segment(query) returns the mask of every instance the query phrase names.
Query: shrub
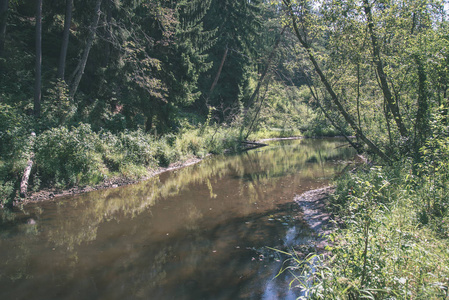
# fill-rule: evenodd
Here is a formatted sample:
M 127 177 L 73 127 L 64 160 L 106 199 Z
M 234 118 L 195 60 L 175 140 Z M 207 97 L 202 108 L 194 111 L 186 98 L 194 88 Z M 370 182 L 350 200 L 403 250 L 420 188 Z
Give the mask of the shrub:
M 92 132 L 89 124 L 83 124 L 69 131 L 66 127 L 50 129 L 38 136 L 36 143 L 36 166 L 44 181 L 58 185 L 61 187 L 77 184 L 92 184 L 97 183 L 103 179 L 106 174 L 106 169 L 103 163 L 100 152 L 102 148 L 101 141 L 97 133 Z
M 240 137 L 239 129 L 236 127 L 218 127 L 213 127 L 209 128 L 209 129 L 205 135 L 206 147 L 206 153 L 219 154 L 223 153 L 227 150 L 234 151 L 234 152 L 238 150 Z
M 0 103 L 0 155 L 4 157 L 10 157 L 17 156 L 17 152 L 22 150 L 24 143 L 27 138 L 27 132 L 24 128 L 29 127 L 29 120 L 25 117 L 20 114 L 16 109 L 6 104 Z
M 3 182 L 5 181 L 0 180 L 0 208 L 2 205 L 6 205 L 12 201 L 14 197 L 15 187 L 14 188 L 14 183 L 13 181 L 9 181 Z
M 416 184 L 422 186 L 421 191 L 424 192 L 420 195 L 423 199 L 421 214 L 424 216 L 428 214 L 438 217 L 448 216 L 449 210 L 449 129 L 446 125 L 446 116 L 438 112 L 432 115 L 431 128 L 431 134 L 428 138 L 425 144 L 420 150 L 421 157 L 419 162 L 416 167 L 417 178 Z
M 45 187 L 55 187 L 63 189 L 75 185 L 91 185 L 99 183 L 109 177 L 120 176 L 131 178 L 143 177 L 149 175 L 149 169 L 153 169 L 159 166 L 167 166 L 174 162 L 194 156 L 204 156 L 208 153 L 222 153 L 227 149 L 232 148 L 237 149 L 238 131 L 237 127 L 206 126 L 196 129 L 189 129 L 177 134 L 168 134 L 158 138 L 146 133 L 141 130 L 120 132 L 116 134 L 103 129 L 98 132 L 93 131 L 90 125 L 82 123 L 75 127 L 62 126 L 58 128 L 52 128 L 37 135 L 33 150 L 29 141 L 30 137 L 22 127 L 14 125 L 20 118 L 10 106 L 1 105 L 0 112 L 4 117 L 0 122 L 3 126 L 0 138 L 11 143 L 14 151 L 6 151 L 9 147 L 5 146 L 5 153 L 0 153 L 0 193 L 3 203 L 14 197 L 20 178 L 28 158 L 28 154 L 34 151 L 35 156 L 29 189 L 35 191 Z M 55 121 L 60 120 L 55 116 Z M 20 131 L 21 135 L 16 134 Z
M 185 132 L 184 132 L 177 138 L 176 143 L 176 147 L 181 154 L 183 155 L 187 155 L 191 154 L 195 155 L 199 155 L 200 153 L 201 148 L 205 148 L 204 140 L 202 136 L 200 136 L 199 131 L 197 128 L 196 130 L 192 130 Z
M 322 114 L 318 114 L 313 118 L 310 121 L 305 127 L 304 136 L 309 137 L 329 137 L 341 135 L 341 132 L 338 131 Z M 350 135 L 350 131 L 345 126 L 344 129 L 345 130 L 344 134 Z
M 42 103 L 42 121 L 43 119 L 42 127 L 49 128 L 56 127 L 64 124 L 71 119 L 74 115 L 76 110 L 76 106 L 73 100 L 73 98 L 69 97 L 68 87 L 66 83 L 61 80 L 52 83 L 51 88 L 47 90 L 47 93 L 45 98 L 45 102 Z
M 176 136 L 171 134 L 167 134 L 169 135 L 164 136 L 156 142 L 155 141 L 154 147 L 156 147 L 156 152 L 155 157 L 158 161 L 159 165 L 165 167 L 178 160 L 181 158 L 181 154 L 175 146 L 176 140 Z
M 118 135 L 118 143 L 116 146 L 118 151 L 121 151 L 123 154 L 124 163 L 131 163 L 142 166 L 147 167 L 153 167 L 157 166 L 156 153 L 155 141 L 151 135 L 145 133 L 139 129 L 140 130 L 129 132 L 131 131 L 127 131 L 123 132 Z

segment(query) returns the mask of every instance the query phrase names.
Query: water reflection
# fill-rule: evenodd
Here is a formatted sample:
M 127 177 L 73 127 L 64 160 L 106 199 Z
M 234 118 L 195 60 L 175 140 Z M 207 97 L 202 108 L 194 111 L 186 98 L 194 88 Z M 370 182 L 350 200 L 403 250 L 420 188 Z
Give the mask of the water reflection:
M 194 166 L 161 175 L 143 183 L 122 188 L 99 191 L 50 202 L 28 205 L 23 212 L 4 218 L 0 232 L 0 250 L 4 259 L 0 264 L 0 299 L 26 298 L 41 299 L 269 299 L 275 294 L 284 299 L 294 295 L 286 288 L 272 279 L 279 269 L 279 260 L 275 255 L 264 250 L 264 246 L 291 245 L 301 240 L 307 240 L 308 230 L 298 215 L 296 204 L 291 203 L 295 193 L 326 185 L 327 179 L 344 166 L 339 162 L 353 155 L 352 151 L 337 147 L 342 143 L 337 140 L 303 140 L 292 142 L 276 142 L 267 147 L 239 155 L 214 157 Z

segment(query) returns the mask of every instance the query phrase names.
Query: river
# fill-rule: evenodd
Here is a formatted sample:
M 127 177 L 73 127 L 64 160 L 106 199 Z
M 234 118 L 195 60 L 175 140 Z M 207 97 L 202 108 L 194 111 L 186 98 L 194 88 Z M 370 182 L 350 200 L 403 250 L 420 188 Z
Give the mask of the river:
M 91 192 L 85 194 L 25 205 L 20 211 L 2 212 L 0 232 L 0 299 L 196 299 L 295 299 L 299 291 L 288 289 L 289 275 L 276 277 L 283 260 L 275 251 L 270 251 L 266 247 L 287 248 L 306 243 L 311 232 L 302 218 L 299 208 L 293 201 L 294 196 L 308 190 L 326 186 L 330 178 L 345 166 L 344 162 L 355 154 L 351 149 L 342 146 L 344 141 L 337 139 L 302 140 L 270 142 L 270 146 L 235 155 L 212 156 L 195 165 L 161 174 L 147 181 L 124 187 Z

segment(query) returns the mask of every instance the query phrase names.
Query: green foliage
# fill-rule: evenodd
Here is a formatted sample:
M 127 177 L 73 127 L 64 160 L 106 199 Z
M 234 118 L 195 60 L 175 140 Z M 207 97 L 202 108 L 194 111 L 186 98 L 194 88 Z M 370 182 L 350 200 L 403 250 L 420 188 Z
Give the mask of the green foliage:
M 93 131 L 90 125 L 82 123 L 77 126 L 69 128 L 65 126 L 49 129 L 37 135 L 33 148 L 29 140 L 34 137 L 24 135 L 21 139 L 9 139 L 16 149 L 14 153 L 4 150 L 0 159 L 0 203 L 5 204 L 13 199 L 16 195 L 21 176 L 31 151 L 35 154 L 29 190 L 36 191 L 43 188 L 50 188 L 54 187 L 62 189 L 77 185 L 95 185 L 107 179 L 116 177 L 137 178 L 148 176 L 158 167 L 166 167 L 173 163 L 177 163 L 195 156 L 203 157 L 210 153 L 222 153 L 226 150 L 238 150 L 238 127 L 204 126 L 196 129 L 192 128 L 176 134 L 168 134 L 158 137 L 140 130 L 115 133 L 105 130 L 98 132 Z M 3 106 L 3 115 L 7 117 L 10 107 Z M 4 131 L 3 137 L 5 142 L 9 131 Z M 9 122 L 6 117 L 2 122 Z
M 104 162 L 108 169 L 112 174 L 107 175 L 120 174 L 126 177 L 141 177 L 145 175 L 147 168 L 152 168 L 156 166 L 157 162 L 155 158 L 154 140 L 152 136 L 141 131 L 141 130 L 131 132 L 127 131 L 116 134 L 105 131 L 100 133 L 100 137 L 102 144 L 101 151 L 100 153 Z
M 10 180 L 11 178 L 9 172 L 11 168 L 11 166 L 3 161 L 4 160 L 0 159 L 0 207 L 4 204 L 9 204 L 13 199 L 15 195 L 15 184 L 14 180 Z
M 155 143 L 156 151 L 155 158 L 157 159 L 159 166 L 166 167 L 172 163 L 176 162 L 181 158 L 181 154 L 175 146 L 176 141 L 177 137 L 172 134 L 167 134 L 161 138 Z
M 16 131 L 20 131 L 21 128 L 20 123 L 20 116 L 17 111 L 10 106 L 6 104 L 0 103 L 0 142 L 1 140 L 0 146 L 0 150 L 2 154 L 6 151 L 9 151 L 9 146 L 12 142 L 15 136 L 21 135 Z
M 422 145 L 428 130 L 428 113 L 430 108 L 442 103 L 447 94 L 447 21 L 442 1 L 385 1 L 381 3 L 376 1 L 326 1 L 317 5 L 316 1 L 272 1 L 282 3 L 287 13 L 288 18 L 284 20 L 294 27 L 294 34 L 297 39 L 296 45 L 292 45 L 293 58 L 285 64 L 287 70 L 298 70 L 314 92 L 314 97 L 338 124 L 344 119 L 361 138 L 369 148 L 387 161 L 390 156 L 397 160 L 405 152 L 415 152 Z
M 43 106 L 42 117 L 43 128 L 44 127 L 50 128 L 60 126 L 67 123 L 74 115 L 76 111 L 76 106 L 73 99 L 70 98 L 67 84 L 63 81 L 59 80 L 52 84 L 52 86 L 47 92 L 45 96 L 45 102 Z
M 411 165 L 406 162 L 392 167 L 375 167 L 348 174 L 337 181 L 337 190 L 331 201 L 334 212 L 338 217 L 343 226 L 329 237 L 333 245 L 326 250 L 330 252 L 326 255 L 314 256 L 308 260 L 295 260 L 292 266 L 298 274 L 293 284 L 304 291 L 312 299 L 444 299 L 448 296 L 449 256 L 448 248 L 449 242 L 447 228 L 448 214 L 434 214 L 427 216 L 431 221 L 426 225 L 420 222 L 419 215 L 427 201 L 424 196 L 429 193 L 429 185 L 416 185 L 416 177 L 411 174 Z
M 440 109 L 433 114 L 430 124 L 431 135 L 427 139 L 425 144 L 421 149 L 421 162 L 416 166 L 419 177 L 415 178 L 416 184 L 422 187 L 423 194 L 421 196 L 423 199 L 423 205 L 421 215 L 423 219 L 428 219 L 427 214 L 438 217 L 447 216 L 449 211 L 449 139 L 447 123 L 447 118 L 444 107 L 440 107 Z
M 15 189 L 14 184 L 16 184 L 12 181 L 8 181 L 6 182 L 0 181 L 0 206 L 2 209 L 4 205 L 9 205 L 12 201 L 15 195 Z
M 248 130 L 250 124 L 256 114 L 258 114 L 253 126 L 256 132 L 251 134 L 250 138 L 255 140 L 264 138 L 285 137 L 296 136 L 317 137 L 334 136 L 342 134 L 335 129 L 319 110 L 318 113 L 313 106 L 309 89 L 305 85 L 299 88 L 292 86 L 287 86 L 279 82 L 273 82 L 261 91 L 264 98 L 257 101 L 252 109 L 251 107 L 244 117 L 242 128 L 243 131 Z M 342 125 L 345 130 L 345 133 L 349 135 L 349 131 L 346 126 Z M 259 106 L 263 100 L 262 107 Z
M 55 185 L 62 187 L 71 186 L 76 184 L 97 183 L 101 181 L 107 173 L 103 164 L 99 150 L 101 147 L 101 142 L 99 136 L 91 130 L 90 125 L 86 124 L 83 124 L 70 130 L 65 127 L 56 128 L 46 131 L 38 136 L 35 147 L 36 151 L 36 167 L 43 180 L 47 182 L 51 182 Z
M 168 96 L 172 102 L 182 107 L 189 106 L 199 99 L 201 93 L 198 88 L 199 76 L 211 68 L 212 64 L 208 56 L 207 52 L 215 42 L 215 30 L 205 30 L 202 21 L 210 8 L 211 0 L 204 1 L 204 0 L 177 1 L 174 9 L 177 21 L 175 37 L 176 41 L 168 50 L 163 52 L 160 57 L 163 62 L 162 72 L 164 73 L 164 79 L 169 87 Z
M 449 251 L 449 219 L 448 200 L 449 142 L 447 128 L 447 116 L 445 107 L 439 107 L 431 116 L 428 136 L 420 152 L 419 162 L 415 165 L 416 158 L 404 158 L 392 166 L 384 167 L 361 167 L 354 173 L 348 173 L 336 181 L 336 193 L 331 197 L 330 208 L 339 221 L 340 228 L 329 236 L 333 246 L 328 247 L 326 255 L 312 255 L 306 260 L 299 259 L 292 254 L 290 269 L 295 270 L 296 278 L 291 284 L 301 289 L 308 299 L 446 299 L 449 295 Z
M 213 125 L 215 126 L 206 126 L 199 129 L 189 131 L 181 134 L 176 141 L 175 148 L 183 155 L 191 154 L 202 157 L 209 153 L 217 154 L 222 153 L 226 150 L 231 150 L 236 149 L 239 141 L 239 133 L 237 127 L 231 127 L 227 128 L 223 126 Z
M 261 0 L 253 1 L 212 0 L 209 11 L 204 17 L 203 24 L 206 31 L 216 32 L 216 40 L 211 48 L 206 52 L 213 63 L 212 67 L 201 76 L 199 84 L 204 96 L 198 103 L 204 111 L 209 104 L 218 108 L 216 116 L 221 121 L 228 121 L 240 113 L 241 104 L 251 93 L 248 88 L 255 73 L 256 60 L 260 55 L 259 51 L 263 49 L 260 38 L 262 31 L 262 18 L 264 8 Z M 217 75 L 219 80 L 212 92 L 211 87 Z M 218 73 L 224 58 L 221 74 Z
M 6 104 L 0 103 L 0 205 L 11 203 L 16 195 L 16 191 L 19 183 L 18 181 L 27 162 L 27 154 L 31 150 L 28 141 L 30 133 L 25 130 L 25 127 L 30 123 L 27 117 L 20 114 L 18 110 Z
M 154 150 L 152 144 L 153 138 L 149 135 L 140 130 L 132 132 L 123 132 L 118 135 L 119 142 L 120 143 L 116 145 L 116 149 L 124 154 L 124 161 L 145 166 L 154 166 L 155 162 L 154 157 Z
M 341 131 L 340 133 L 322 114 L 317 114 L 307 125 L 306 129 L 303 135 L 307 137 L 331 137 L 341 135 Z M 343 132 L 348 135 L 349 135 L 348 132 Z

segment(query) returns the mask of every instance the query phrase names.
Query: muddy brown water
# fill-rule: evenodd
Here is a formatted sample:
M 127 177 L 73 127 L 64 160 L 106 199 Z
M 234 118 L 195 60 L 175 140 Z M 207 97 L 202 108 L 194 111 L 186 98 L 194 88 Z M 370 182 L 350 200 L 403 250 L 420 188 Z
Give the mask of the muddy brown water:
M 299 209 L 293 201 L 294 195 L 327 185 L 330 178 L 345 166 L 344 162 L 355 154 L 346 147 L 338 147 L 345 143 L 339 139 L 306 140 L 271 142 L 269 146 L 238 155 L 216 156 L 208 158 L 196 165 L 165 173 L 139 184 L 27 205 L 20 211 L 3 212 L 0 230 L 0 299 L 234 299 L 295 299 L 299 291 L 287 288 L 290 278 L 286 275 L 275 277 L 282 265 L 282 256 L 266 247 L 284 248 L 307 242 L 311 232 L 301 218 Z

